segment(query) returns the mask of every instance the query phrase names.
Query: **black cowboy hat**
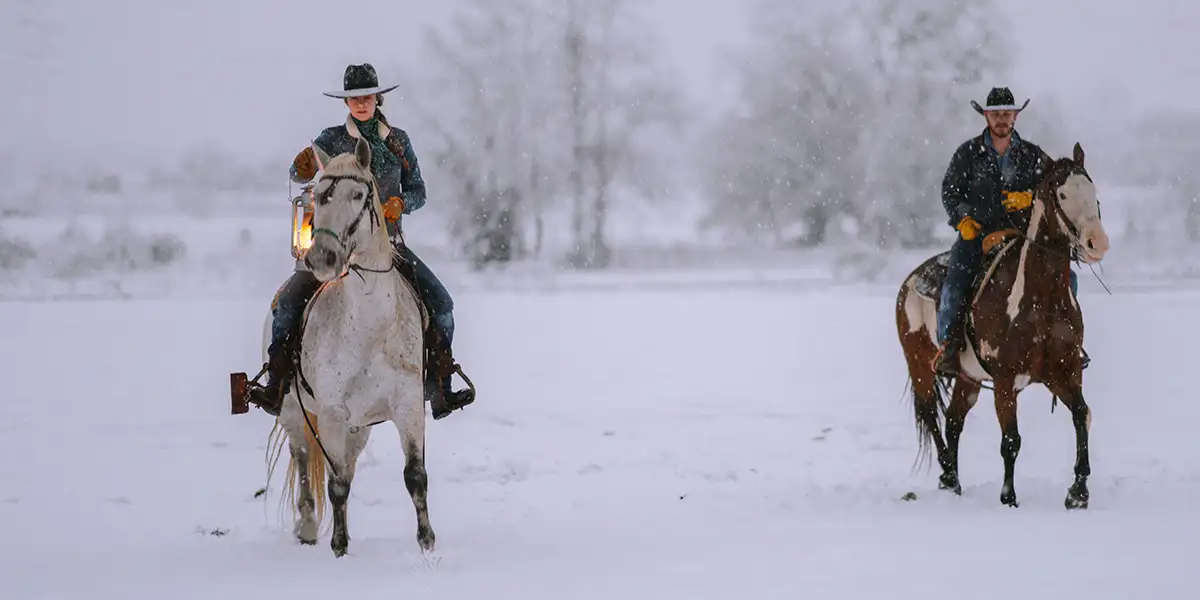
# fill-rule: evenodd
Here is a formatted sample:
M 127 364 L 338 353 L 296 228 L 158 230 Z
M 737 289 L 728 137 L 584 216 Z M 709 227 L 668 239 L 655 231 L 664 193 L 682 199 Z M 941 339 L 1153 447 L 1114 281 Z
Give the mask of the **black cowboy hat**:
M 989 93 L 986 99 L 986 108 L 979 105 L 976 101 L 972 100 L 970 102 L 973 108 L 981 115 L 988 111 L 992 111 L 1011 110 L 1019 112 L 1023 110 L 1029 104 L 1030 100 L 1026 99 L 1022 105 L 1017 107 L 1013 93 L 1006 87 L 994 87 Z
M 395 89 L 399 86 L 395 85 L 385 87 L 381 87 L 374 67 L 368 63 L 358 65 L 348 65 L 343 76 L 343 92 L 323 92 L 327 96 L 337 98 L 346 98 L 366 96 L 385 93 Z

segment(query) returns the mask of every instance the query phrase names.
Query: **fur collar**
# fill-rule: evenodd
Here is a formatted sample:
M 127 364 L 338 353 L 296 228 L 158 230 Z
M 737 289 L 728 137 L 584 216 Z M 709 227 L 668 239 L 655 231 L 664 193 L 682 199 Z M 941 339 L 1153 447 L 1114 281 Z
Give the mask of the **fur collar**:
M 357 139 L 361 137 L 358 127 L 351 115 L 347 115 L 345 126 L 350 136 Z M 385 124 L 383 119 L 379 119 L 378 125 L 378 129 L 381 139 L 387 140 L 391 132 L 390 128 Z

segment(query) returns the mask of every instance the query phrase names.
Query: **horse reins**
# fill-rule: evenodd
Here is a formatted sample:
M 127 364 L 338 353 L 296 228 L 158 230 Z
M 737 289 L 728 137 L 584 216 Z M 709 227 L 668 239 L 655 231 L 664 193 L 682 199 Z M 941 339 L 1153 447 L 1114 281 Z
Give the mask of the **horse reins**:
M 1017 235 L 1034 246 L 1050 253 L 1061 255 L 1065 254 L 1069 262 L 1074 262 L 1078 265 L 1080 261 L 1077 249 L 1081 244 L 1080 232 L 1072 220 L 1067 216 L 1058 199 L 1054 198 L 1049 204 L 1053 215 L 1061 220 L 1068 230 L 1069 246 L 1066 251 L 1039 242 L 1027 235 L 1027 228 L 1018 227 L 1014 221 L 1011 213 L 1006 213 L 1005 217 L 1012 229 L 1016 231 Z M 1111 291 L 1100 277 L 1092 266 L 1088 265 L 1090 270 L 1107 292 L 1111 295 Z M 1084 170 L 1080 169 L 1079 173 L 1086 177 L 1090 183 L 1092 177 Z M 1100 212 L 1099 200 L 1097 200 L 1097 218 L 1099 218 Z M 1050 196 L 1054 196 L 1052 191 Z
M 375 181 L 352 175 L 330 177 L 334 182 L 323 192 L 323 196 L 330 194 L 337 183 L 344 179 L 351 179 L 367 186 L 370 193 L 366 194 L 362 207 L 344 233 L 340 235 L 329 228 L 315 228 L 311 234 L 315 237 L 318 232 L 331 237 L 347 252 L 347 260 L 352 254 L 355 247 L 347 247 L 346 241 L 356 233 L 365 214 L 369 214 L 372 231 L 379 226 L 379 216 L 372 206 L 378 195 Z M 301 388 L 311 396 L 316 396 L 303 373 L 302 360 L 302 352 L 298 349 L 293 356 L 293 364 L 296 371 L 294 381 L 297 400 L 309 430 L 335 476 L 340 478 L 337 466 L 324 446 L 303 402 Z M 385 274 L 395 270 L 394 260 L 387 269 L 373 269 L 351 262 L 346 269 L 356 272 L 365 283 L 362 271 Z M 302 341 L 308 318 L 308 313 L 306 309 L 297 334 L 297 342 Z M 325 288 L 328 282 L 320 286 L 309 301 L 309 305 Z M 337 279 L 345 277 L 347 273 L 342 273 Z M 317 202 L 314 197 L 314 215 Z

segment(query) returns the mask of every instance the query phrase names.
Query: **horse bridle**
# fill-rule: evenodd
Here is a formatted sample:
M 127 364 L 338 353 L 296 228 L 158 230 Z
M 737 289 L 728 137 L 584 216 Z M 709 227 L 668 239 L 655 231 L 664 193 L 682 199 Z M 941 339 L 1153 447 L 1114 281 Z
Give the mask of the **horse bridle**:
M 1067 229 L 1069 244 L 1067 255 L 1069 260 L 1079 261 L 1078 252 L 1082 244 L 1080 233 L 1078 228 L 1065 212 L 1061 205 L 1061 200 L 1053 188 L 1046 186 L 1048 192 L 1051 197 L 1047 202 L 1050 206 L 1051 214 L 1060 219 Z M 1031 244 L 1049 252 L 1062 253 L 1059 249 L 1046 246 L 1030 238 L 1021 228 L 1015 227 L 1010 213 L 1007 217 L 1011 225 Z M 1080 174 L 1087 178 L 1089 182 L 1093 181 L 1089 174 L 1082 167 L 1071 165 L 1068 175 Z M 1097 199 L 1097 218 L 1100 218 L 1099 202 Z
M 368 189 L 368 193 L 364 195 L 362 206 L 355 217 L 341 234 L 324 227 L 313 229 L 312 234 L 314 238 L 319 233 L 332 237 L 345 251 L 348 260 L 355 248 L 346 244 L 357 231 L 365 214 L 369 215 L 372 229 L 379 226 L 379 217 L 376 211 L 372 210 L 374 200 L 378 195 L 375 181 L 353 175 L 344 175 L 327 178 L 333 182 L 323 192 L 320 200 L 314 197 L 314 212 L 319 204 L 323 204 L 339 182 L 348 179 L 365 185 Z M 378 273 L 387 273 L 395 266 L 381 270 L 371 269 L 358 265 L 351 264 L 350 268 L 357 271 L 363 270 Z

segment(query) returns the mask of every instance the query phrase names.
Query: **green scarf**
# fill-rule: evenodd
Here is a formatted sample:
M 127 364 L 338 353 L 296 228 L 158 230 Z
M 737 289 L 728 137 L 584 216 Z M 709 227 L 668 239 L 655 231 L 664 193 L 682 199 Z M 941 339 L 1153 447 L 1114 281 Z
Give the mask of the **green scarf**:
M 363 122 L 351 116 L 358 129 L 360 134 L 371 146 L 371 170 L 377 179 L 382 177 L 394 161 L 391 159 L 392 155 L 390 150 L 379 133 L 379 117 L 377 113 L 368 120 Z

